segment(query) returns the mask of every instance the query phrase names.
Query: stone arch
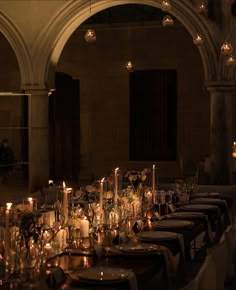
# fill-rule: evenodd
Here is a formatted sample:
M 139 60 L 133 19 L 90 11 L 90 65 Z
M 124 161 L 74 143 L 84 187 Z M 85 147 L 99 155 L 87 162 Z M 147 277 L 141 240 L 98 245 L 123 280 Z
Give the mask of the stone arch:
M 22 36 L 17 28 L 9 18 L 1 12 L 0 13 L 0 30 L 10 44 L 16 56 L 19 65 L 21 80 L 22 87 L 23 89 L 24 85 L 31 84 L 33 83 L 32 76 L 33 76 L 32 71 L 31 59 L 30 54 Z
M 39 83 L 46 83 L 48 87 L 53 86 L 54 71 L 61 53 L 67 41 L 74 31 L 87 19 L 94 14 L 105 9 L 113 6 L 129 4 L 136 4 L 149 5 L 157 8 L 161 8 L 161 3 L 154 0 L 118 0 L 98 0 L 92 5 L 90 13 L 89 4 L 90 3 L 77 1 L 71 2 L 65 7 L 57 15 L 39 36 L 37 43 L 37 50 L 35 55 L 37 63 Z M 180 1 L 176 0 L 172 0 L 172 6 L 171 14 L 175 16 L 183 24 L 193 38 L 198 33 L 204 37 L 205 43 L 199 49 L 203 65 L 205 77 L 205 81 L 216 79 L 218 66 L 218 50 L 216 41 L 212 30 L 207 20 L 196 12 L 193 6 L 189 1 L 185 0 Z M 49 53 L 45 54 L 39 53 L 43 50 Z

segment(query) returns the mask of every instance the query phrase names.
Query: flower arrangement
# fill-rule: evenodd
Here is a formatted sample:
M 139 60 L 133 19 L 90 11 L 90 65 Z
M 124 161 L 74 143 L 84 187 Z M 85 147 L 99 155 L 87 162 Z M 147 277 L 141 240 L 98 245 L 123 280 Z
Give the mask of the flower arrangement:
M 125 179 L 129 181 L 129 184 L 133 191 L 137 192 L 141 192 L 140 191 L 142 188 L 150 186 L 150 177 L 151 169 L 147 168 L 145 168 L 141 171 L 137 171 L 131 170 L 133 171 L 128 171 L 125 175 Z

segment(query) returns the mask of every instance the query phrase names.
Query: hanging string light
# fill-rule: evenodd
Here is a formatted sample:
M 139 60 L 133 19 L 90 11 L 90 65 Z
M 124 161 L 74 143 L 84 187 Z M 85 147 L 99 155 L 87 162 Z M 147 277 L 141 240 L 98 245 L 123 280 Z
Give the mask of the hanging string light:
M 131 40 L 131 31 L 129 23 L 128 22 L 127 31 L 127 54 L 128 58 L 127 56 L 128 61 L 125 64 L 126 69 L 130 72 L 132 72 L 134 68 L 133 63 L 131 60 L 132 56 L 132 49 L 131 51 L 132 46 L 130 46 Z
M 92 43 L 96 41 L 96 34 L 94 30 L 90 28 L 90 29 L 87 30 L 85 34 L 85 39 L 88 43 Z M 89 9 L 91 15 L 91 0 L 90 0 Z

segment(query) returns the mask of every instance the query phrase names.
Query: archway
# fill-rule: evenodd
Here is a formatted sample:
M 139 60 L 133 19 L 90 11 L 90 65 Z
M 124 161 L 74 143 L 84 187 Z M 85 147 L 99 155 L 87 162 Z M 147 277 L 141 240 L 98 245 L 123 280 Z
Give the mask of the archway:
M 19 66 L 21 82 L 21 87 L 17 88 L 19 90 L 24 88 L 26 84 L 33 83 L 33 72 L 30 53 L 29 52 L 27 47 L 21 34 L 15 26 L 8 17 L 1 12 L 0 13 L 0 30 L 2 33 L 6 38 L 10 44 L 14 52 L 18 62 Z
M 114 1 L 98 1 L 93 4 L 90 11 L 89 3 L 79 2 L 77 1 L 69 3 L 51 22 L 49 27 L 45 27 L 38 39 L 37 50 L 35 57 L 36 65 L 38 69 L 38 75 L 41 79 L 39 83 L 47 83 L 49 87 L 53 87 L 53 76 L 55 71 L 55 67 L 57 63 L 64 46 L 77 27 L 92 15 L 107 8 L 114 6 L 126 4 L 138 4 L 149 5 L 160 9 L 162 4 L 152 0 L 146 1 L 128 1 L 124 0 L 120 1 L 112 0 Z M 187 1 L 182 1 L 172 0 L 173 6 L 171 12 L 185 27 L 192 37 L 195 37 L 196 33 L 201 34 L 205 40 L 204 46 L 199 49 L 201 56 L 204 69 L 205 80 L 211 80 L 216 78 L 218 62 L 218 50 L 216 42 L 213 35 L 212 26 L 207 21 L 199 15 L 191 4 Z M 48 52 L 43 54 L 42 55 L 41 51 Z
M 190 48 L 192 46 L 196 53 L 195 52 L 194 57 L 196 56 L 198 62 L 201 63 L 199 55 L 196 55 L 198 52 L 196 48 L 194 46 L 192 42 L 191 35 L 188 35 L 190 34 L 186 32 L 186 28 L 185 31 L 188 36 L 189 41 L 188 39 L 189 46 L 183 47 L 186 49 L 186 53 Z M 88 118 L 87 121 L 85 119 L 89 116 L 85 116 L 87 113 L 87 108 L 85 107 L 83 112 L 82 112 L 84 115 L 84 122 L 88 122 Z M 91 67 L 90 68 L 90 73 L 88 77 L 91 78 L 93 78 L 93 71 Z M 101 103 L 106 104 L 107 102 L 108 101 L 104 99 L 102 102 L 102 98 L 100 99 L 99 97 L 97 98 L 101 100 Z M 159 50 L 156 50 L 156 60 L 157 59 L 160 52 Z M 91 169 L 93 167 L 96 172 L 98 172 L 97 168 L 96 167 L 91 165 Z M 127 90 L 123 96 L 123 97 L 128 98 L 127 94 Z M 118 104 L 122 107 L 127 107 L 127 105 L 122 104 L 124 105 Z M 114 95 L 114 91 L 110 91 L 111 97 L 113 93 L 113 97 Z M 104 128 L 105 124 L 101 124 L 100 128 Z M 100 160 L 97 160 L 97 164 L 98 164 L 103 161 Z M 88 46 L 88 52 L 93 49 L 91 47 L 89 48 Z M 124 77 L 124 82 L 127 82 L 127 80 L 125 80 L 126 76 L 121 76 Z M 90 129 L 94 126 L 87 125 Z M 120 160 L 125 159 L 121 155 Z M 178 39 L 179 38 L 175 39 L 176 43 L 178 43 Z M 174 47 L 174 43 L 173 42 L 170 46 Z M 113 123 L 114 127 L 118 125 Z M 117 137 L 115 136 L 111 137 L 114 139 Z M 75 42 L 76 40 L 76 36 L 73 41 Z M 183 49 L 182 53 L 184 54 L 185 52 Z M 83 56 L 83 54 L 82 53 L 81 56 L 81 60 Z M 120 67 L 122 67 L 123 66 L 121 62 Z M 210 107 L 208 106 L 210 105 L 206 105 L 206 108 Z M 93 149 L 89 149 L 90 153 Z M 102 140 L 101 139 L 98 143 L 102 142 Z M 108 71 L 111 72 L 109 68 L 108 67 Z M 98 151 L 94 148 L 94 151 L 96 151 L 96 152 Z M 78 59 L 76 57 L 76 63 Z M 196 81 L 193 77 L 192 82 L 193 80 Z M 116 84 L 116 86 L 119 86 L 119 84 Z M 110 150 L 107 150 L 107 154 L 109 151 Z M 172 36 L 170 37 L 173 37 L 173 34 L 171 34 Z M 202 81 L 204 84 L 204 79 Z M 126 116 L 125 119 L 127 119 L 127 116 L 125 115 Z M 116 130 L 121 130 L 121 128 Z M 183 133 L 184 135 L 188 133 Z M 77 39 L 78 39 L 79 42 L 79 36 Z M 198 86 L 201 87 L 201 84 Z M 184 146 L 180 146 L 178 147 L 183 147 Z M 81 52 L 79 49 L 79 48 L 77 49 Z M 121 50 L 122 51 L 123 51 L 122 47 Z M 118 58 L 117 56 L 117 60 L 118 62 Z M 185 137 L 182 139 L 186 139 Z M 189 76 L 191 73 L 190 71 Z M 127 135 L 127 131 L 126 134 L 124 135 Z M 181 138 L 181 134 L 180 137 L 178 138 Z M 114 41 L 114 40 L 115 39 L 111 40 Z M 68 40 L 67 44 L 69 42 Z M 77 47 L 73 48 L 76 49 L 76 48 Z M 106 69 L 105 66 L 104 69 Z M 201 94 L 201 92 L 198 93 Z M 97 128 L 98 130 L 100 129 L 98 128 Z M 85 135 L 87 136 L 86 138 L 89 136 Z M 119 144 L 119 142 L 116 143 Z M 190 153 L 187 154 L 190 155 Z M 104 61 L 105 63 L 105 58 Z M 94 138 L 93 136 L 92 139 Z M 183 150 L 182 148 L 180 149 Z M 156 49 L 156 47 L 154 48 Z M 93 113 L 92 115 L 94 115 Z M 126 140 L 125 142 L 127 142 Z M 190 145 L 189 147 L 191 147 Z M 189 158 L 188 156 L 187 158 Z M 78 37 L 78 34 L 77 35 Z M 81 38 L 80 39 L 81 41 Z M 75 62 L 75 59 L 74 60 Z M 174 61 L 173 62 L 174 64 Z M 68 74 L 68 71 L 67 72 Z M 126 72 L 125 73 L 126 75 Z M 105 82 L 106 84 L 106 81 Z M 207 98 L 206 99 L 207 101 Z M 207 126 L 206 127 L 207 129 Z M 95 132 L 95 129 L 94 130 Z

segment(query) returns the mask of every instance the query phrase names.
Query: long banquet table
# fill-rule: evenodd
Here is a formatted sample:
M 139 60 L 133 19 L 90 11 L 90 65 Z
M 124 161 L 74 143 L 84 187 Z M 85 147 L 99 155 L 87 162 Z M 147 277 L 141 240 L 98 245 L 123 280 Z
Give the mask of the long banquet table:
M 132 235 L 132 239 L 127 243 L 112 245 L 106 253 L 102 248 L 100 252 L 96 252 L 93 244 L 89 250 L 74 248 L 68 248 L 63 252 L 49 259 L 37 274 L 32 268 L 25 275 L 23 280 L 21 276 L 14 277 L 3 284 L 1 289 L 7 290 L 26 289 L 44 290 L 53 289 L 92 289 L 143 290 L 149 287 L 152 288 L 157 285 L 159 290 L 178 289 L 188 270 L 188 266 L 195 263 L 199 266 L 205 256 L 206 248 L 219 241 L 219 239 L 223 232 L 230 223 L 228 208 L 221 203 L 212 200 L 207 203 L 207 200 L 199 201 L 193 199 L 190 203 L 178 206 L 175 212 L 167 214 L 159 221 L 153 220 L 144 230 Z M 165 229 L 165 222 L 161 225 L 161 220 L 166 221 L 176 220 L 191 221 L 191 227 L 167 226 Z M 176 238 L 166 238 L 158 239 L 154 237 L 158 236 L 162 232 L 176 234 Z M 203 243 L 200 248 L 195 248 L 196 239 L 203 234 Z M 209 231 L 214 232 L 215 239 L 211 239 Z M 181 247 L 180 239 L 183 243 L 184 251 Z M 142 240 L 145 235 L 151 238 Z

